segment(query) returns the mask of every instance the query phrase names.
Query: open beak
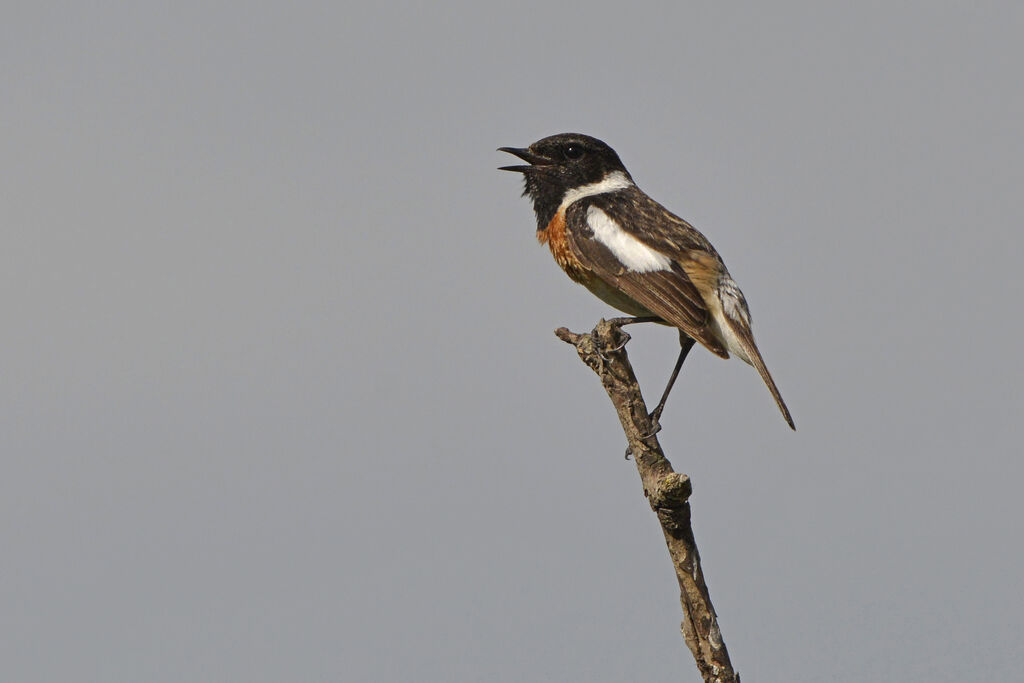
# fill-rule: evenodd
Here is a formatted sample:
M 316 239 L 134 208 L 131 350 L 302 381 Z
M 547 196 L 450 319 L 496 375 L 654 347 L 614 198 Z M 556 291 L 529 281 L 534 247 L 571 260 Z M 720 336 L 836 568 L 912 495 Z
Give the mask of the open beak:
M 522 172 L 524 173 L 539 166 L 551 164 L 550 160 L 542 156 L 531 152 L 526 148 L 500 147 L 498 151 L 506 152 L 526 161 L 531 165 L 515 165 L 499 167 L 499 170 Z

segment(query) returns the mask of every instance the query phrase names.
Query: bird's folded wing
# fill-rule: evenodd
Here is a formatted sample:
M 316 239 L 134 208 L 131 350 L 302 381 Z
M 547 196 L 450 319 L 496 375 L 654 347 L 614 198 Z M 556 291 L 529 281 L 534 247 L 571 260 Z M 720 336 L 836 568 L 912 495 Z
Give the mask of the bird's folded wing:
M 579 260 L 600 279 L 621 291 L 644 307 L 698 341 L 712 352 L 724 358 L 730 357 L 727 351 L 709 327 L 709 314 L 703 299 L 694 284 L 679 264 L 664 254 L 655 254 L 660 260 L 654 264 L 661 267 L 637 270 L 626 265 L 606 243 L 596 238 L 592 230 L 587 234 L 578 234 L 585 231 L 567 230 L 567 241 Z

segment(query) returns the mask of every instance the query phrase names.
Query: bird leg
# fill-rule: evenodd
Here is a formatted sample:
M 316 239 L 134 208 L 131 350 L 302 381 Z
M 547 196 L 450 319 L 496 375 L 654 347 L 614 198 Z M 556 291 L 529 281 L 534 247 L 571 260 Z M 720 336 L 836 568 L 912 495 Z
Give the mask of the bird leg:
M 663 319 L 657 316 L 641 316 L 637 317 L 623 317 L 615 318 L 605 321 L 614 326 L 619 327 L 631 324 L 644 323 L 650 323 L 663 322 Z
M 660 422 L 660 417 L 663 411 L 670 392 L 677 378 L 683 364 L 689 352 L 695 344 L 695 340 L 680 330 L 679 332 L 680 348 L 680 352 L 670 377 L 659 402 L 649 416 L 652 426 L 652 432 L 648 436 L 652 436 L 660 431 L 661 427 Z

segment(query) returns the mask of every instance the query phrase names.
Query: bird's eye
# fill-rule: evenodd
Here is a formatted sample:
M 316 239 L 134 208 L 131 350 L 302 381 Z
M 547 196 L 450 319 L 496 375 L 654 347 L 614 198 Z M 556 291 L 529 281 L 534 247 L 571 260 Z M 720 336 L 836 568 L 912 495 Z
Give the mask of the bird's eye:
M 584 155 L 585 151 L 581 145 L 574 143 L 569 143 L 564 150 L 564 156 L 570 160 L 575 160 L 580 158 Z

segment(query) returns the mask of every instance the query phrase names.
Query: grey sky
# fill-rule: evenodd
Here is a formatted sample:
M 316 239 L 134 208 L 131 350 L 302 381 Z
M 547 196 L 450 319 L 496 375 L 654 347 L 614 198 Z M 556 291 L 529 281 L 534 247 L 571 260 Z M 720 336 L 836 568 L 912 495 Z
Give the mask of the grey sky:
M 750 301 L 759 345 L 798 423 L 791 434 L 753 369 L 694 351 L 665 413 L 662 443 L 676 468 L 694 478 L 694 526 L 725 638 L 744 681 L 1013 680 L 1024 667 L 1021 417 L 1024 178 L 1024 9 L 1016 3 L 896 3 L 644 6 L 532 3 L 369 6 L 184 3 L 168 8 L 127 3 L 13 4 L 0 23 L 0 283 L 4 321 L 0 359 L 0 678 L 6 681 L 558 681 L 699 680 L 680 636 L 675 579 L 611 408 L 592 373 L 551 332 L 558 325 L 585 330 L 610 309 L 564 276 L 534 239 L 532 210 L 495 148 L 570 130 L 596 135 L 615 147 L 641 187 L 709 235 Z M 641 328 L 628 348 L 649 396 L 657 395 L 675 357 L 675 332 Z

